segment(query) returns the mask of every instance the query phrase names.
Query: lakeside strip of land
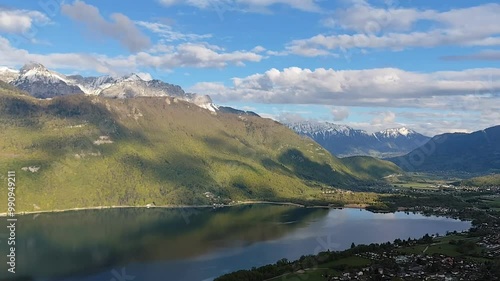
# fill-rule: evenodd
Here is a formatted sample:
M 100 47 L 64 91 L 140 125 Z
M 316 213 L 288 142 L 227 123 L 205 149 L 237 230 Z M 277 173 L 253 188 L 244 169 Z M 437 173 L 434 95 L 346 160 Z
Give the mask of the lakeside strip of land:
M 144 208 L 171 209 L 184 209 L 207 208 L 220 208 L 237 206 L 259 204 L 285 205 L 298 207 L 309 208 L 323 208 L 327 209 L 334 208 L 351 208 L 362 209 L 366 208 L 366 205 L 360 204 L 348 204 L 342 207 L 338 206 L 320 205 L 305 205 L 297 203 L 289 202 L 260 201 L 259 201 L 241 201 L 232 204 L 224 205 L 217 204 L 215 205 L 175 205 L 153 206 L 143 205 L 139 206 L 129 205 L 96 206 L 90 207 L 83 207 L 63 209 L 45 210 L 41 210 L 18 212 L 15 215 L 17 216 L 35 214 L 50 213 L 56 213 L 76 211 L 111 209 L 140 208 Z M 8 213 L 0 213 L 0 217 L 6 217 Z

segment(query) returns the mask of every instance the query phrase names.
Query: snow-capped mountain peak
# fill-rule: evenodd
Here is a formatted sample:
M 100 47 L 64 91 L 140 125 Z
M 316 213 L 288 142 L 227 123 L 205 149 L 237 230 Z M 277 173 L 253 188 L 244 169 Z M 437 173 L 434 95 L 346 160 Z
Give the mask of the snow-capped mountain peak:
M 48 70 L 46 67 L 39 63 L 33 62 L 29 62 L 31 63 L 26 64 L 21 68 L 19 72 L 19 77 L 15 80 L 28 80 L 32 82 L 36 81 L 56 83 L 60 81 L 67 83 L 67 79 L 65 75 Z
M 299 134 L 310 137 L 324 147 L 333 154 L 342 157 L 355 155 L 388 156 L 401 155 L 409 152 L 428 140 L 429 138 L 418 133 L 406 127 L 390 129 L 370 134 L 363 130 L 356 129 L 343 125 L 339 125 L 326 122 L 304 121 L 302 122 L 285 122 L 287 126 Z
M 35 97 L 40 98 L 51 98 L 57 96 L 76 94 L 83 94 L 82 90 L 77 86 L 72 84 L 65 75 L 51 71 L 41 64 L 33 62 L 30 62 L 21 68 L 17 77 L 9 83 L 20 89 L 29 93 Z
M 9 83 L 15 79 L 19 76 L 19 71 L 14 69 L 9 68 L 4 66 L 0 66 L 0 81 L 2 81 L 8 83 Z
M 393 128 L 377 132 L 377 133 L 374 134 L 378 137 L 394 138 L 402 136 L 407 137 L 411 135 L 416 134 L 416 132 L 406 127 L 401 127 L 399 128 Z
M 131 74 L 124 76 L 123 77 L 123 81 L 146 81 L 144 80 L 138 75 L 134 73 L 131 73 Z
M 133 73 L 122 76 L 114 76 L 84 77 L 80 75 L 73 75 L 67 76 L 57 72 L 49 70 L 42 64 L 35 62 L 30 62 L 25 65 L 18 71 L 4 67 L 0 68 L 0 80 L 7 82 L 37 98 L 51 98 L 57 96 L 76 94 L 98 95 L 103 97 L 118 98 L 148 97 L 163 96 L 174 97 L 195 104 L 200 107 L 215 112 L 219 110 L 217 106 L 213 104 L 209 96 L 202 96 L 194 94 L 186 93 L 180 86 L 167 83 L 160 80 L 152 79 L 151 75 L 147 73 Z
M 354 129 L 350 127 L 345 125 L 341 125 L 327 122 L 320 122 L 304 121 L 302 122 L 285 122 L 288 127 L 300 134 L 312 136 L 315 135 L 321 135 L 325 136 L 330 135 L 342 135 L 349 136 L 355 134 L 369 135 L 365 131 L 361 130 Z
M 8 68 L 10 67 L 0 66 L 0 72 L 8 72 L 15 73 L 19 73 L 19 71 L 14 69 Z
M 26 73 L 31 71 L 32 73 L 37 72 L 49 72 L 49 70 L 43 65 L 39 63 L 35 62 L 30 62 L 26 64 L 20 69 L 20 73 L 21 75 L 26 74 Z

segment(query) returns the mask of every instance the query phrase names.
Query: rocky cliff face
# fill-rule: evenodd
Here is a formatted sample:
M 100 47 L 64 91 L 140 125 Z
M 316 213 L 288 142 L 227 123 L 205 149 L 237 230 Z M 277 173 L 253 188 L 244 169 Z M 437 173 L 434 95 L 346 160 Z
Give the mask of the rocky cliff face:
M 17 77 L 9 82 L 19 89 L 25 91 L 38 98 L 51 98 L 57 96 L 61 96 L 75 94 L 83 94 L 84 92 L 76 85 L 72 84 L 70 80 L 68 80 L 66 76 L 49 70 L 40 64 L 34 63 L 30 63 L 21 68 Z
M 151 80 L 142 78 L 138 75 L 133 73 L 125 76 L 114 77 L 109 75 L 96 77 L 84 77 L 80 75 L 75 75 L 67 76 L 50 70 L 38 63 L 29 63 L 24 66 L 18 71 L 4 67 L 0 68 L 0 80 L 9 83 L 19 89 L 27 92 L 33 96 L 42 99 L 75 94 L 79 94 L 96 95 L 109 98 L 120 98 L 151 97 L 166 96 L 173 97 L 196 104 L 198 106 L 214 112 L 218 111 L 218 107 L 213 104 L 210 96 L 200 96 L 196 94 L 186 93 L 180 86 L 153 79 Z

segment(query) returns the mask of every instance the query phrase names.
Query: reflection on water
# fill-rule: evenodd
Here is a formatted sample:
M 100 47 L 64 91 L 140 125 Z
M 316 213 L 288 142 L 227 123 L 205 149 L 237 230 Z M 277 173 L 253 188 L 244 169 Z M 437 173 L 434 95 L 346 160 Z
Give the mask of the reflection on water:
M 470 223 L 448 219 L 401 213 L 389 214 L 378 214 L 351 209 L 333 210 L 267 205 L 252 205 L 219 209 L 111 209 L 47 214 L 23 216 L 18 218 L 17 242 L 17 276 L 66 280 L 111 280 L 124 269 L 129 276 L 136 276 L 138 280 L 208 280 L 226 272 L 274 262 L 284 257 L 295 259 L 304 254 L 310 254 L 328 249 L 336 250 L 346 248 L 352 244 L 392 241 L 397 238 L 419 237 L 427 233 L 444 233 L 448 231 L 469 229 Z M 7 253 L 6 243 L 0 243 L 1 253 Z M 0 279 L 7 276 L 5 272 L 0 272 Z

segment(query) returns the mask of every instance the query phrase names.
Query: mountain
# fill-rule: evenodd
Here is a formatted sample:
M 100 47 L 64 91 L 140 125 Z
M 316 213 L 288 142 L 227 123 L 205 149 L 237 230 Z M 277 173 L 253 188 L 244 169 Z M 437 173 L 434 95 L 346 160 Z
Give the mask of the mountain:
M 256 113 L 251 111 L 247 111 L 236 109 L 231 107 L 223 106 L 219 106 L 218 109 L 220 111 L 226 113 L 241 115 L 255 116 L 259 117 L 260 116 Z
M 0 91 L 1 89 L 4 93 L 8 93 L 16 95 L 27 95 L 29 94 L 18 89 L 14 86 L 1 80 L 0 81 Z
M 209 96 L 201 96 L 194 94 L 186 93 L 180 86 L 167 83 L 155 79 L 149 80 L 145 80 L 138 75 L 133 73 L 128 75 L 115 77 L 109 75 L 97 77 L 84 77 L 80 75 L 72 75 L 68 76 L 49 70 L 41 64 L 32 62 L 25 65 L 18 71 L 7 68 L 0 68 L 0 79 L 24 91 L 37 98 L 50 98 L 75 94 L 97 95 L 110 98 L 127 98 L 147 96 L 149 97 L 154 96 L 175 97 L 192 103 L 213 112 L 217 112 L 217 106 L 215 106 Z
M 83 91 L 76 85 L 74 85 L 63 75 L 49 70 L 40 64 L 34 63 L 28 63 L 20 69 L 19 74 L 16 78 L 10 81 L 10 83 L 19 89 L 25 91 L 38 98 L 52 98 L 56 96 L 59 96 L 75 94 L 83 94 Z
M 120 77 L 105 76 L 97 77 L 84 77 L 77 75 L 68 77 L 74 85 L 78 85 L 86 94 L 93 95 L 100 95 L 105 97 L 120 98 L 127 98 L 143 96 L 169 96 L 189 99 L 191 96 L 185 93 L 180 86 L 169 84 L 159 80 L 144 80 L 136 74 L 130 74 Z
M 465 186 L 490 187 L 493 186 L 500 187 L 500 174 L 490 174 L 488 175 L 476 177 L 471 178 L 457 182 L 453 183 L 456 185 Z
M 356 155 L 361 156 L 365 155 L 378 157 L 402 155 L 408 152 L 431 139 L 407 128 L 390 129 L 370 134 L 363 130 L 354 129 L 348 126 L 335 124 L 327 122 L 321 122 L 305 121 L 303 122 L 294 122 L 285 124 L 290 128 L 299 134 L 309 137 L 324 147 L 334 155 L 341 157 L 354 156 Z
M 355 171 L 358 176 L 364 179 L 369 180 L 375 178 L 380 179 L 392 175 L 401 173 L 401 170 L 398 166 L 391 162 L 367 156 L 353 156 L 349 157 L 342 158 L 343 164 L 347 166 L 350 170 Z
M 490 171 L 500 171 L 500 126 L 496 126 L 471 133 L 449 133 L 436 136 L 423 145 L 403 156 L 388 159 L 407 171 L 446 172 L 483 173 L 487 173 Z
M 140 97 L 121 99 L 90 95 L 71 95 L 45 100 L 0 89 L 0 170 L 15 170 L 23 186 L 16 190 L 16 195 L 23 199 L 16 203 L 16 211 L 46 210 L 94 206 L 127 205 L 145 205 L 154 201 L 157 205 L 206 204 L 250 199 L 273 200 L 314 200 L 322 197 L 319 186 L 349 187 L 363 182 L 379 180 L 379 177 L 368 177 L 357 173 L 312 140 L 300 136 L 278 122 L 256 116 L 211 111 L 174 97 Z M 0 193 L 0 200 L 7 200 L 6 193 Z
M 6 67 L 0 67 L 0 81 L 7 83 L 9 83 L 15 79 L 19 76 L 19 71 Z

